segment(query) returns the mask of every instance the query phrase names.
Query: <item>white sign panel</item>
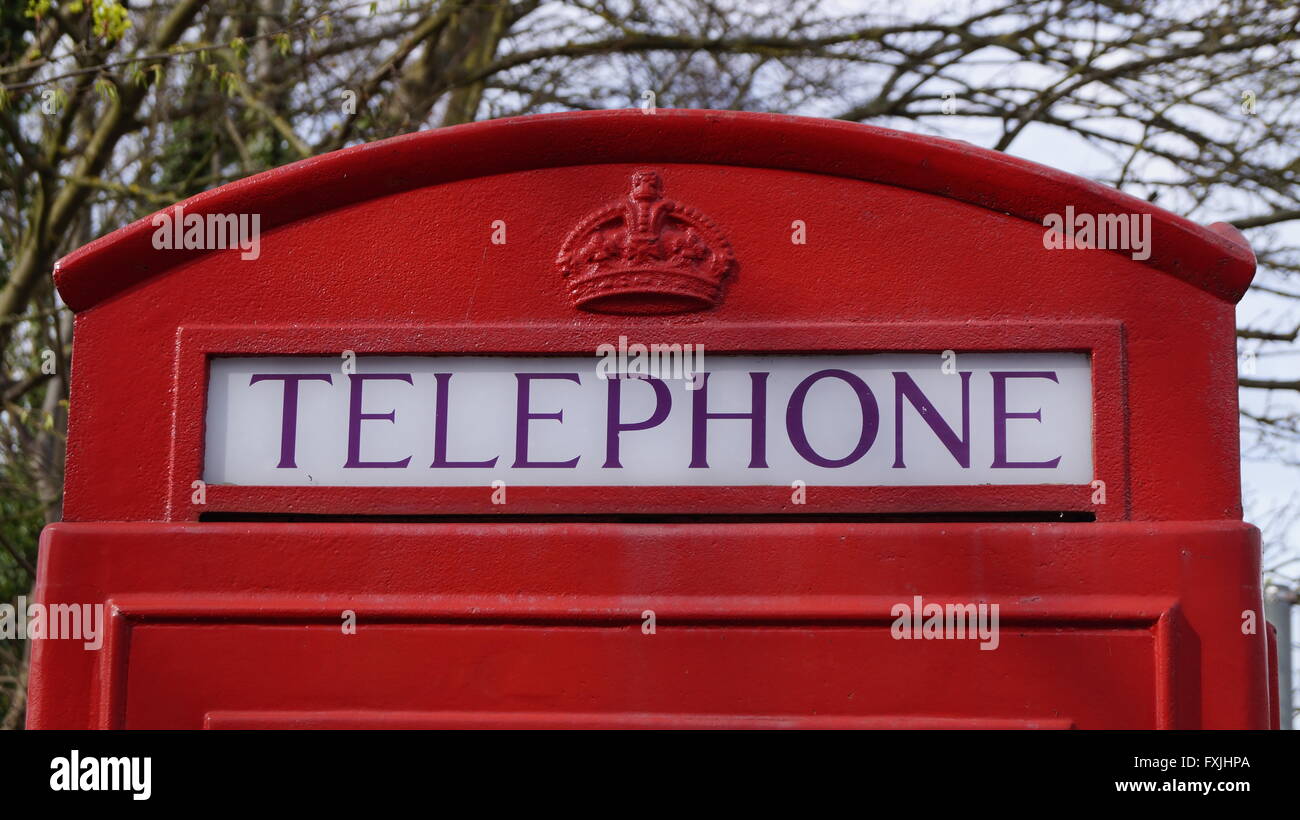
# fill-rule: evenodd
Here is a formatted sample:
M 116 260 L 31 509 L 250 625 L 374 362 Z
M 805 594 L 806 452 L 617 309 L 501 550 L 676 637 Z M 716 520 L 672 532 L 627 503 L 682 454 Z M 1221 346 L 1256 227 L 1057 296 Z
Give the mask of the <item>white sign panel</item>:
M 699 350 L 672 368 L 638 367 L 606 357 L 484 356 L 410 356 L 214 358 L 210 364 L 204 479 L 212 484 L 362 486 L 487 486 L 497 479 L 509 485 L 789 485 L 798 479 L 812 486 L 1086 484 L 1092 481 L 1092 394 L 1089 356 L 1076 353 L 743 355 L 708 354 Z

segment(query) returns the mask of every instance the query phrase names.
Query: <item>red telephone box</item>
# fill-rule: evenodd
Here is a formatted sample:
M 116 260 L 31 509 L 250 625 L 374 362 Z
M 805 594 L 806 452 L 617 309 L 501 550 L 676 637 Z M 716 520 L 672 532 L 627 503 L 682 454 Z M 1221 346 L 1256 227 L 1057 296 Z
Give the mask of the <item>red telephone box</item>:
M 746 113 L 656 110 L 532 116 L 420 133 L 322 156 L 205 193 L 90 244 L 59 263 L 55 282 L 77 317 L 64 521 L 44 531 L 37 601 L 105 605 L 103 647 L 53 639 L 34 643 L 30 727 L 891 727 L 1266 728 L 1271 720 L 1257 530 L 1241 521 L 1233 307 L 1253 277 L 1254 255 L 1232 228 L 1194 223 L 1089 181 L 968 145 L 846 123 Z

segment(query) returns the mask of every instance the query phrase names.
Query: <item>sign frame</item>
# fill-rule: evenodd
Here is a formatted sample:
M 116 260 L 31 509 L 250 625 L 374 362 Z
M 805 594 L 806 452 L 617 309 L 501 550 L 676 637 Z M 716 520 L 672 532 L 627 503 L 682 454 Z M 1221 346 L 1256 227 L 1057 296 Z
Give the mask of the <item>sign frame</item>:
M 178 329 L 175 359 L 168 520 L 342 519 L 531 516 L 601 517 L 622 516 L 835 516 L 974 519 L 979 520 L 1055 520 L 1062 512 L 1077 520 L 1116 521 L 1130 518 L 1127 381 L 1120 321 L 799 323 L 709 323 L 669 329 L 653 319 L 624 317 L 619 321 L 597 320 L 581 324 L 356 324 L 329 326 L 183 326 Z M 1095 479 L 1104 481 L 1105 504 L 1092 503 L 1098 489 L 1090 484 L 930 486 L 808 486 L 805 504 L 793 505 L 789 486 L 510 486 L 507 504 L 493 504 L 489 475 L 483 487 L 204 485 L 204 504 L 194 504 L 195 483 L 202 479 L 209 359 L 222 356 L 340 356 L 345 349 L 362 355 L 526 355 L 591 356 L 594 364 L 598 345 L 616 342 L 620 334 L 644 343 L 702 343 L 710 354 L 933 352 L 1002 352 L 1065 352 L 1090 354 L 1092 375 L 1093 457 Z

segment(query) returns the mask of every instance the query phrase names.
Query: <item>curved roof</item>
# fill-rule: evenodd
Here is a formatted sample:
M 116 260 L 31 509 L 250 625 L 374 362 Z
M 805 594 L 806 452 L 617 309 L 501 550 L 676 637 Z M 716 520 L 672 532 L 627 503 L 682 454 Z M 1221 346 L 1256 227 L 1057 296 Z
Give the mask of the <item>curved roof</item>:
M 1208 228 L 1103 185 L 1041 165 L 959 142 L 841 121 L 759 113 L 661 109 L 651 115 L 634 109 L 537 115 L 494 120 L 410 134 L 310 158 L 196 195 L 182 203 L 187 214 L 259 212 L 263 231 L 328 210 L 408 190 L 487 175 L 561 166 L 638 162 L 697 163 L 781 169 L 854 178 L 944 196 L 1042 224 L 1043 217 L 1072 205 L 1076 213 L 1151 214 L 1151 257 L 1144 262 L 1232 303 L 1241 298 L 1254 275 L 1255 258 L 1246 241 L 1234 227 L 1219 222 Z M 149 216 L 87 244 L 56 263 L 54 274 L 59 293 L 71 308 L 81 312 L 203 252 L 155 251 Z

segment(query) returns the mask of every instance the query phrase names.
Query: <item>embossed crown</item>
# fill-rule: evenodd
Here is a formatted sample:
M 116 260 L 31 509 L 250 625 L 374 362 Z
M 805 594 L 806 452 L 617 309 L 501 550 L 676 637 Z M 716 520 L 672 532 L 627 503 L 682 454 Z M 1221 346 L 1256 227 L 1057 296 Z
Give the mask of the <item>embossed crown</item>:
M 658 172 L 641 168 L 631 175 L 631 189 L 627 199 L 590 214 L 565 239 L 557 259 L 576 307 L 595 312 L 662 314 L 701 310 L 718 304 L 722 283 L 735 264 L 732 248 L 715 224 L 696 209 L 662 198 L 662 182 Z

